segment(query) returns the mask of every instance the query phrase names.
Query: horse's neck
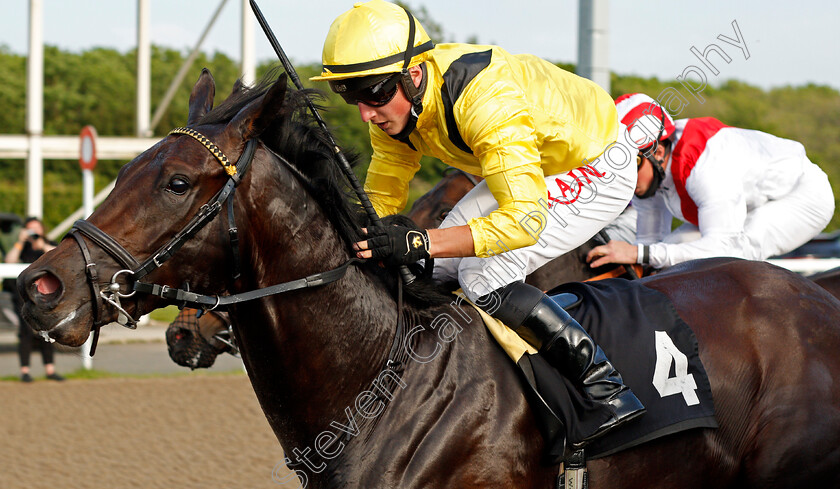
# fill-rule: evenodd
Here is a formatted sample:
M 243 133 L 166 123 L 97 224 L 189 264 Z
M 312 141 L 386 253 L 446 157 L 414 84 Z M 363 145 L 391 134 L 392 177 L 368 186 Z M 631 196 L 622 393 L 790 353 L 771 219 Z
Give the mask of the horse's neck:
M 333 419 L 341 420 L 345 407 L 352 406 L 356 395 L 365 389 L 382 369 L 394 337 L 397 314 L 395 303 L 383 287 L 356 267 L 350 267 L 344 277 L 333 284 L 274 296 L 269 300 L 237 308 L 237 325 L 242 355 L 263 408 L 276 433 L 308 440 Z M 314 204 L 305 207 L 308 216 L 297 216 L 310 225 L 299 227 L 288 243 L 280 242 L 269 252 L 257 250 L 251 253 L 255 260 L 251 265 L 257 287 L 264 287 L 336 268 L 349 258 L 346 245 Z

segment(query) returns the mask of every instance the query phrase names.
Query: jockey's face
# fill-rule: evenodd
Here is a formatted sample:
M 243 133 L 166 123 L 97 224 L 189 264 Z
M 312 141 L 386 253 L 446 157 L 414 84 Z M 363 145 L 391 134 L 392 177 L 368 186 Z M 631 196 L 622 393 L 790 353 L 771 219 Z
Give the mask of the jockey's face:
M 393 136 L 399 134 L 406 126 L 409 119 L 411 108 L 411 103 L 406 96 L 402 86 L 399 84 L 397 92 L 391 101 L 384 105 L 380 106 L 372 106 L 359 101 L 356 105 L 358 106 L 361 118 L 363 122 L 371 122 L 375 124 L 386 133 Z M 408 69 L 415 86 L 419 86 L 422 78 L 422 70 L 418 66 Z
M 635 196 L 643 196 L 648 190 L 653 181 L 653 174 L 654 170 L 651 162 L 646 157 L 642 156 L 641 164 L 638 169 L 638 176 L 635 191 Z
M 653 163 L 640 152 L 641 159 L 641 163 L 638 168 L 638 176 L 636 186 L 634 192 L 636 196 L 643 196 L 648 190 L 653 183 L 654 179 L 654 170 Z M 666 156 L 666 151 L 663 145 L 659 144 L 653 156 L 658 159 L 663 161 L 664 165 L 663 166 L 666 171 L 670 160 L 670 152 Z
M 374 123 L 387 134 L 392 135 L 398 134 L 405 128 L 409 118 L 411 104 L 405 95 L 402 87 L 398 86 L 397 92 L 392 100 L 383 106 L 374 106 L 368 105 L 362 102 L 357 103 L 362 121 Z

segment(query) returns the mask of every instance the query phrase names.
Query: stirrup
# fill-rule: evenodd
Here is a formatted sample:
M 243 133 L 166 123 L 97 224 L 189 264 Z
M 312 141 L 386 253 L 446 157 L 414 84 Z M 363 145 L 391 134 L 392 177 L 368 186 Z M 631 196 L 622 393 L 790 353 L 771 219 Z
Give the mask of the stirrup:
M 576 449 L 564 458 L 563 467 L 563 471 L 558 475 L 556 489 L 588 489 L 588 476 L 584 451 L 583 449 Z

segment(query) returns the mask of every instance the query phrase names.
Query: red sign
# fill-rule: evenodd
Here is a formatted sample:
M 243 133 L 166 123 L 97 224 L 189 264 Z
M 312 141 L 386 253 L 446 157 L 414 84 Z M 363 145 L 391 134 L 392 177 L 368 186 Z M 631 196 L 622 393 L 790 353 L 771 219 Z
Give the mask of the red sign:
M 82 130 L 80 134 L 80 156 L 79 160 L 81 168 L 84 170 L 93 170 L 95 167 L 97 162 L 96 149 L 96 142 L 97 134 L 95 129 L 92 125 L 87 125 Z

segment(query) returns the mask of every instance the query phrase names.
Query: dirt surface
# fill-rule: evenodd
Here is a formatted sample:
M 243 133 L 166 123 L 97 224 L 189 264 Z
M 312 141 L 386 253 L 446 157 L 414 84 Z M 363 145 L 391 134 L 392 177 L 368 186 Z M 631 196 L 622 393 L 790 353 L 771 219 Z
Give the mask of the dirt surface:
M 279 477 L 284 476 L 283 453 L 262 412 L 246 376 L 239 374 L 130 379 L 71 380 L 61 383 L 42 381 L 27 384 L 0 381 L 0 489 L 238 488 L 270 488 L 285 487 L 272 482 L 272 473 L 280 463 Z

